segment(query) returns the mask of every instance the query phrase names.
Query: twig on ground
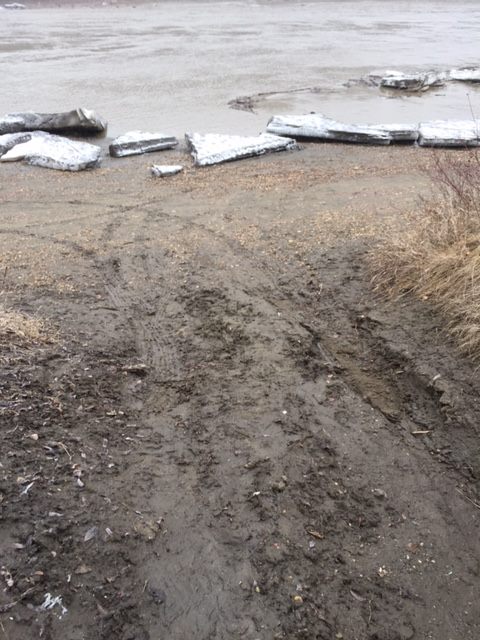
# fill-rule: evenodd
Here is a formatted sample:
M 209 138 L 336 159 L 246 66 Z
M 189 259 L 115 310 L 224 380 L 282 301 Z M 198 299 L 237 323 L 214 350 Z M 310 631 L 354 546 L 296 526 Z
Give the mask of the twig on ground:
M 478 509 L 480 509 L 480 504 L 475 501 L 468 496 L 458 488 L 456 488 L 457 492 L 459 493 L 468 501 Z
M 23 600 L 29 593 L 35 589 L 35 587 L 31 587 L 21 594 L 17 600 L 11 602 L 4 605 L 0 605 L 0 613 L 4 613 L 8 611 Z

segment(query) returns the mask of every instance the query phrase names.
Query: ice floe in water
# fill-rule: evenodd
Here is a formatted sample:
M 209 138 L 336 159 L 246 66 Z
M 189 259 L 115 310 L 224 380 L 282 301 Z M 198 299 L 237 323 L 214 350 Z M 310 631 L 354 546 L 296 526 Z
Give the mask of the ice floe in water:
M 380 87 L 408 91 L 424 91 L 430 88 L 435 87 L 443 86 L 448 78 L 448 72 L 436 72 L 416 73 L 410 74 L 398 71 L 387 71 L 380 81 Z

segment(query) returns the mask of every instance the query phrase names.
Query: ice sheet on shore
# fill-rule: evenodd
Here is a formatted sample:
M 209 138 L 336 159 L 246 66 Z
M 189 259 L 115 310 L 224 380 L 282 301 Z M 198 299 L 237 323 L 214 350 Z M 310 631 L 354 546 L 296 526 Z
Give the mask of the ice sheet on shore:
M 28 132 L 22 132 L 20 133 L 11 133 L 0 135 L 0 157 L 16 145 L 31 140 L 32 134 Z
M 418 138 L 418 124 L 401 124 L 391 123 L 389 124 L 379 124 L 371 125 L 375 128 L 386 132 L 391 138 L 393 143 L 398 142 L 416 142 Z
M 178 174 L 178 173 L 182 172 L 184 168 L 183 165 L 152 165 L 150 171 L 153 177 L 165 177 Z
M 340 123 L 321 114 L 273 116 L 267 126 L 267 132 L 283 136 L 290 136 L 294 138 L 309 138 L 313 139 L 365 144 L 386 145 L 396 141 L 414 141 L 418 138 L 417 126 L 405 124 L 384 124 L 380 125 L 348 124 Z
M 279 135 L 284 135 L 296 138 L 309 138 L 314 139 L 373 144 L 387 144 L 399 142 L 412 143 L 418 141 L 419 146 L 453 147 L 480 146 L 480 120 L 457 121 L 453 120 L 424 122 L 419 124 L 407 125 L 403 124 L 347 125 L 335 121 L 320 114 L 310 114 L 297 116 L 273 116 L 267 126 L 267 131 Z
M 78 171 L 98 167 L 101 162 L 101 151 L 100 147 L 83 142 L 73 141 L 60 136 L 39 132 L 32 132 L 29 140 L 17 143 L 0 157 L 0 162 L 9 162 L 24 160 L 29 164 L 64 171 Z
M 80 108 L 69 112 L 60 113 L 44 114 L 32 112 L 16 113 L 8 114 L 0 118 L 0 134 L 27 131 L 44 131 L 52 133 L 73 133 L 82 135 L 97 135 L 106 133 L 107 127 L 107 122 L 93 111 L 88 109 Z
M 109 147 L 109 152 L 112 157 L 122 157 L 136 155 L 168 149 L 172 148 L 178 145 L 178 141 L 175 137 L 166 135 L 162 133 L 153 133 L 137 131 L 131 131 L 113 140 Z
M 8 133 L 16 133 L 25 131 L 24 126 L 24 119 L 18 115 L 8 114 L 0 119 L 0 136 Z
M 258 136 L 243 136 L 216 134 L 206 134 L 192 133 L 185 136 L 187 145 L 191 152 L 196 166 L 206 166 L 268 153 L 298 148 L 296 142 L 288 138 L 264 133 Z
M 480 120 L 472 120 L 463 121 L 442 120 L 419 123 L 419 137 L 418 144 L 421 146 L 438 147 L 475 147 L 480 146 Z

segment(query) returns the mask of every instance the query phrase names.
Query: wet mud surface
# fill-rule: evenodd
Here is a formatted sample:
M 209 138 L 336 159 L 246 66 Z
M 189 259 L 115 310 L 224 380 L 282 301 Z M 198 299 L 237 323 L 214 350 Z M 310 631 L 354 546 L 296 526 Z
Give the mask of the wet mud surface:
M 158 181 L 147 178 L 147 159 L 123 160 L 95 173 L 68 176 L 29 167 L 5 167 L 11 177 L 1 195 L 2 272 L 4 296 L 10 306 L 42 318 L 55 330 L 55 342 L 32 347 L 16 342 L 1 344 L 0 589 L 0 634 L 7 638 L 88 639 L 262 639 L 453 640 L 480 637 L 479 497 L 480 461 L 477 370 L 457 354 L 426 305 L 405 301 L 389 304 L 372 295 L 364 256 L 382 230 L 402 226 L 426 185 L 417 168 L 418 150 L 307 146 L 305 152 L 251 160 Z

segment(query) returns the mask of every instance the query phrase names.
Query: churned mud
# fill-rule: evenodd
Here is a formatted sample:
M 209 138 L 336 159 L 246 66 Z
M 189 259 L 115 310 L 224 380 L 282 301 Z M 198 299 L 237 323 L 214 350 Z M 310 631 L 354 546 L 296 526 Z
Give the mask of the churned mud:
M 381 301 L 373 295 L 363 257 L 381 233 L 400 229 L 428 183 L 419 170 L 420 150 L 355 148 L 332 145 L 307 145 L 303 152 L 266 157 L 159 180 L 148 178 L 148 157 L 112 162 L 97 172 L 69 175 L 23 166 L 3 166 L 0 215 L 2 300 L 8 307 L 40 319 L 53 338 L 36 344 L 14 339 L 1 343 L 0 574 L 0 636 L 9 639 L 229 640 L 234 639 L 456 640 L 480 637 L 479 496 L 480 469 L 478 371 L 458 354 L 425 304 Z M 165 152 L 166 161 L 186 160 L 177 152 Z

